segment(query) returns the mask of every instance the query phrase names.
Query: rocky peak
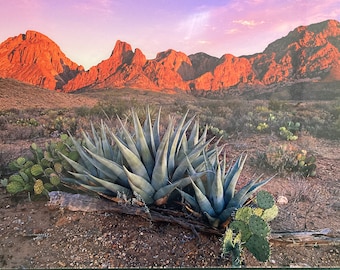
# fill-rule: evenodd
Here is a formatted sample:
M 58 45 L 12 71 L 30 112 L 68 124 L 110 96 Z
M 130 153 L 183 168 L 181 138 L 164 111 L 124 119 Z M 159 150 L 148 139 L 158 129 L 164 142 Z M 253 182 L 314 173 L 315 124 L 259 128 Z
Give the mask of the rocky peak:
M 50 89 L 59 89 L 77 74 L 83 70 L 83 67 L 78 65 L 65 56 L 65 54 L 60 50 L 59 46 L 46 36 L 38 32 L 32 31 L 28 31 L 24 34 L 21 34 L 15 37 L 7 39 L 7 40 L 0 44 L 0 76 L 3 77 L 13 78 L 42 87 Z
M 10 38 L 0 44 L 0 76 L 13 78 L 51 89 L 60 89 L 62 85 L 64 91 L 74 91 L 82 88 L 123 87 L 141 88 L 160 91 L 164 89 L 199 90 L 224 90 L 241 85 L 250 84 L 254 85 L 261 84 L 266 85 L 281 82 L 312 78 L 332 80 L 338 80 L 340 76 L 340 23 L 334 20 L 330 20 L 307 26 L 300 26 L 288 33 L 288 35 L 273 42 L 261 53 L 248 56 L 237 57 L 230 54 L 225 54 L 220 58 L 213 57 L 202 52 L 188 56 L 181 52 L 171 49 L 158 53 L 155 59 L 147 60 L 141 50 L 137 49 L 133 52 L 131 47 L 128 43 L 118 40 L 115 45 L 109 58 L 92 67 L 86 73 L 82 68 L 71 61 L 61 52 L 59 47 L 47 37 L 35 31 L 29 31 L 16 37 Z

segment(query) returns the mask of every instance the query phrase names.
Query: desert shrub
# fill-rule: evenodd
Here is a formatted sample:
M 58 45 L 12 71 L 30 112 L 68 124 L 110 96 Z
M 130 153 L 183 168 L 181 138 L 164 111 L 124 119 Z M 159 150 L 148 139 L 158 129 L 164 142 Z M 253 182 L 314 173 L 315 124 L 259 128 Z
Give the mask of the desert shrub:
M 316 176 L 316 159 L 314 155 L 310 153 L 303 149 L 299 149 L 291 144 L 286 144 L 277 146 L 269 145 L 265 151 L 257 151 L 256 156 L 251 159 L 251 163 L 257 167 L 263 169 L 268 170 L 284 175 L 288 173 L 296 173 L 300 175 L 305 177 L 312 176 Z

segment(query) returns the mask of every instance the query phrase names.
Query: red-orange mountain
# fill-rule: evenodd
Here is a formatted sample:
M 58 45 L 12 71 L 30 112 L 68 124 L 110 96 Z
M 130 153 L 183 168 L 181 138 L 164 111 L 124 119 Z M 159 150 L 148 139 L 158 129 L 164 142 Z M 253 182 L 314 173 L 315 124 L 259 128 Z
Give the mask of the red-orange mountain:
M 340 22 L 333 20 L 329 20 L 322 22 L 296 28 L 286 36 L 273 42 L 261 53 L 253 55 L 237 57 L 226 53 L 220 58 L 213 57 L 203 53 L 199 53 L 187 56 L 183 53 L 171 49 L 158 53 L 155 59 L 147 60 L 144 54 L 138 49 L 133 50 L 129 44 L 121 41 L 117 41 L 110 57 L 87 71 L 67 58 L 56 44 L 45 36 L 39 33 L 31 31 L 13 38 L 8 39 L 0 44 L 0 77 L 9 77 L 50 89 L 58 89 L 69 92 L 84 88 L 95 88 L 111 87 L 116 88 L 125 87 L 155 90 L 171 89 L 190 90 L 221 90 L 234 86 L 247 84 L 256 85 L 260 84 L 267 85 L 280 82 L 295 81 L 302 79 L 340 80 Z
M 9 38 L 0 44 L 0 77 L 7 78 L 12 78 L 38 86 L 49 89 L 61 89 L 69 80 L 74 78 L 78 73 L 84 71 L 83 67 L 78 65 L 65 56 L 65 55 L 55 43 L 43 34 L 33 31 L 27 31 L 26 34 L 22 34 L 15 37 Z

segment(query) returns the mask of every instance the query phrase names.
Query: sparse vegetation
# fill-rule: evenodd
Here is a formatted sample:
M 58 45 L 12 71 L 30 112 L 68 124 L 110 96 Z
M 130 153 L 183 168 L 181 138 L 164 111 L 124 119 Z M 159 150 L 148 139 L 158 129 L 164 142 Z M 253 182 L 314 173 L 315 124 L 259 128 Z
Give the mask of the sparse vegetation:
M 95 94 L 107 99 L 93 107 L 83 107 L 65 110 L 54 109 L 42 110 L 12 110 L 0 112 L 0 139 L 2 144 L 0 148 L 0 175 L 2 186 L 9 186 L 8 191 L 37 194 L 46 194 L 49 190 L 63 188 L 59 183 L 61 175 L 71 179 L 66 171 L 72 170 L 74 175 L 78 173 L 55 151 L 48 167 L 44 167 L 46 157 L 45 152 L 51 152 L 51 146 L 60 142 L 77 156 L 71 159 L 82 165 L 85 159 L 98 162 L 96 155 L 101 153 L 94 150 L 102 143 L 103 136 L 107 136 L 108 142 L 116 142 L 110 133 L 117 133 L 117 137 L 126 144 L 125 137 L 129 134 L 135 140 L 135 127 L 132 123 L 138 119 L 143 130 L 149 125 L 142 125 L 145 120 L 145 101 L 155 98 L 156 93 L 145 94 L 137 93 L 135 98 L 128 97 L 134 90 L 128 90 L 113 94 L 107 90 Z M 189 119 L 196 114 L 201 124 L 199 134 L 206 132 L 207 140 L 221 138 L 219 144 L 223 145 L 226 141 L 228 148 L 237 149 L 237 153 L 232 151 L 227 155 L 228 165 L 232 168 L 230 160 L 236 159 L 242 151 L 249 149 L 248 158 L 256 167 L 247 170 L 246 175 L 258 169 L 268 174 L 290 175 L 289 179 L 294 183 L 295 175 L 306 177 L 315 176 L 319 160 L 303 139 L 307 136 L 311 138 L 328 138 L 337 141 L 340 128 L 338 101 L 321 102 L 317 101 L 295 106 L 297 104 L 289 100 L 242 100 L 195 98 L 180 93 L 181 98 L 164 95 L 159 103 L 163 108 L 161 117 L 170 115 L 178 120 L 189 108 Z M 217 214 L 211 217 L 204 213 L 207 209 L 200 207 L 196 189 L 207 190 L 207 178 L 211 176 L 212 182 L 216 183 L 218 167 L 227 167 L 224 157 L 217 158 L 216 153 L 220 151 L 213 146 L 210 154 L 201 152 L 202 168 L 209 168 L 213 173 L 202 175 L 184 187 L 176 186 L 168 196 L 182 203 L 175 208 L 202 220 L 202 216 L 212 225 L 219 218 Z M 247 249 L 252 253 L 252 241 L 239 241 L 242 235 L 238 226 L 240 213 L 251 207 L 252 215 L 259 215 L 255 201 L 246 200 L 246 206 L 240 203 L 238 215 L 235 210 L 229 218 L 217 222 L 222 225 L 224 221 L 231 222 L 225 235 L 232 235 L 231 242 L 236 251 L 224 249 L 224 253 L 230 252 L 241 262 L 245 253 L 241 251 Z M 105 192 L 112 196 L 116 193 L 104 186 L 100 179 L 109 182 L 105 173 L 97 169 L 97 175 L 90 176 L 86 173 L 86 180 L 82 185 L 94 191 Z M 27 150 L 23 145 L 13 161 L 3 146 L 10 150 L 13 144 L 19 144 L 23 141 L 33 143 L 27 156 L 21 153 Z M 268 234 L 262 240 L 262 249 L 260 253 L 253 250 L 255 258 L 267 261 L 269 252 L 266 245 L 268 238 Z M 125 159 L 124 165 L 128 171 L 122 171 L 135 180 L 137 176 Z M 160 132 L 163 136 L 168 127 L 166 122 L 159 121 Z M 212 198 L 212 194 L 205 196 L 213 209 L 218 205 Z M 280 134 L 281 126 L 291 133 L 290 136 L 297 136 L 293 142 L 287 134 Z M 100 122 L 102 118 L 109 124 L 104 128 L 106 135 L 102 134 Z M 248 186 L 247 179 L 241 179 L 237 190 L 242 191 L 242 185 Z M 184 133 L 189 136 L 194 129 L 191 125 L 186 131 L 181 133 L 184 142 Z M 151 119 L 156 119 L 157 112 L 150 106 Z M 252 143 L 256 140 L 259 146 L 256 154 Z M 61 171 L 52 164 L 63 162 Z M 128 181 L 126 188 L 130 189 L 131 197 L 137 189 L 132 190 Z M 158 200 L 153 192 L 151 206 Z M 73 184 L 85 178 L 73 177 Z M 300 183 L 314 183 L 305 179 L 301 177 Z M 64 135 L 70 130 L 74 140 Z M 172 189 L 171 182 L 161 187 Z M 135 114 L 131 114 L 129 108 L 135 106 Z M 198 164 L 191 173 L 199 173 Z M 234 147 L 235 143 L 243 145 L 243 149 Z M 42 152 L 43 156 L 36 157 L 35 151 Z M 91 139 L 93 148 L 84 142 Z M 117 114 L 122 120 L 122 126 L 117 118 Z M 62 135 L 60 139 L 50 137 Z M 135 141 L 135 146 L 139 145 L 141 141 Z M 179 147 L 175 152 L 182 153 Z M 31 172 L 29 176 L 24 169 Z M 93 129 L 89 123 L 93 121 Z M 141 197 L 144 202 L 147 197 Z M 79 138 L 84 139 L 80 144 Z M 192 170 L 189 165 L 187 171 Z M 184 191 L 192 197 L 186 196 Z M 118 125 L 117 129 L 111 128 Z M 207 125 L 207 129 L 201 128 Z M 248 138 L 254 138 L 253 142 Z
M 307 177 L 316 175 L 316 157 L 305 150 L 304 149 L 300 149 L 293 145 L 289 144 L 285 144 L 281 145 L 269 145 L 267 149 L 263 153 L 262 151 L 258 151 L 255 158 L 252 158 L 252 163 L 256 166 L 260 168 L 269 170 L 284 175 L 288 173 L 296 173 L 302 176 Z

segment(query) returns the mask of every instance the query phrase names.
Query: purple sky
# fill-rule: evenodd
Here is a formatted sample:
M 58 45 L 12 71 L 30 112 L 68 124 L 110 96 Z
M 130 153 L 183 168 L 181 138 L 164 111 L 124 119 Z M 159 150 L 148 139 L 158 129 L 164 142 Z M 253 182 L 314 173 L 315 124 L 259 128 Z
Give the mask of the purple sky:
M 306 25 L 330 19 L 340 20 L 340 0 L 205 0 L 57 0 L 0 0 L 0 43 L 11 36 L 16 36 L 29 30 L 36 30 L 46 35 L 58 44 L 63 52 L 72 60 L 88 69 L 92 66 L 109 57 L 116 41 L 121 40 L 131 44 L 133 49 L 140 48 L 149 60 L 155 58 L 157 53 L 171 48 L 183 52 L 188 55 L 199 52 L 204 52 L 216 57 L 220 57 L 227 52 L 236 56 L 253 54 L 264 50 L 269 43 L 288 34 L 288 32 L 301 25 Z

